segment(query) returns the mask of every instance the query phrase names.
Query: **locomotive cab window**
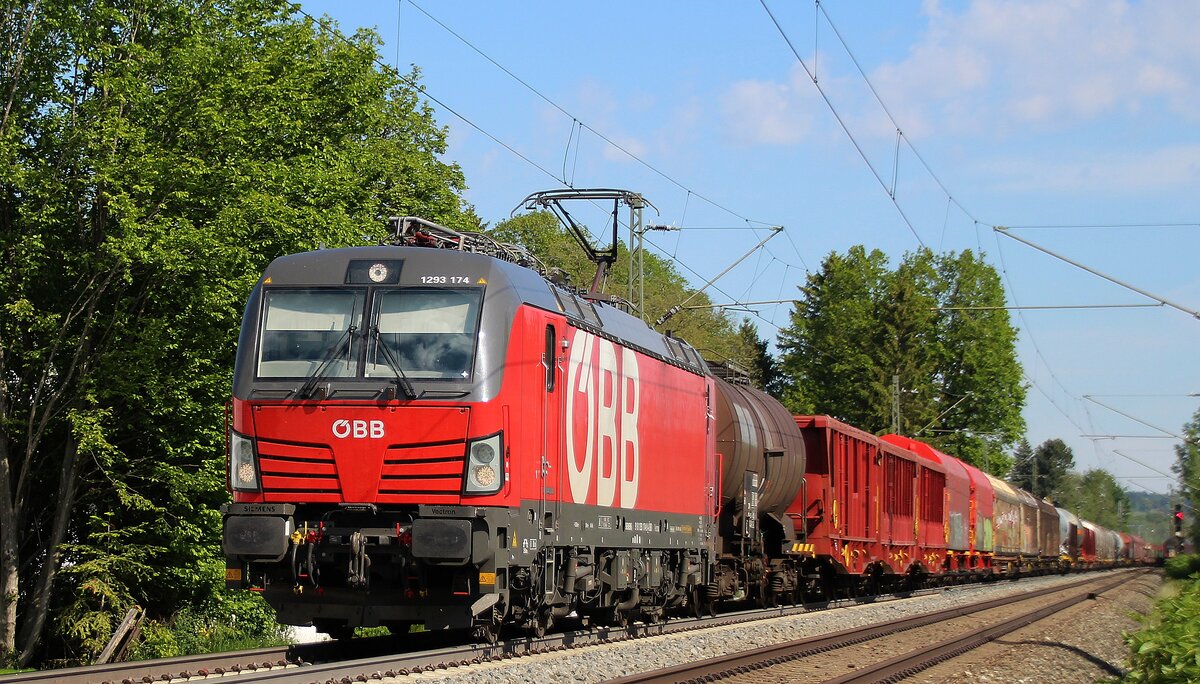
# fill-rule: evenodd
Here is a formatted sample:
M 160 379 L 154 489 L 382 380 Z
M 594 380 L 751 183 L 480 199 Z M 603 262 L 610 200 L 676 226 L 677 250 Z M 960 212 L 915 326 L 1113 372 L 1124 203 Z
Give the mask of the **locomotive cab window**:
M 353 377 L 357 371 L 358 336 L 354 333 L 360 322 L 364 295 L 362 290 L 340 289 L 336 290 L 270 290 L 266 291 L 257 371 L 258 377 L 308 377 L 324 365 L 323 375 L 331 377 Z
M 394 377 L 399 373 L 414 379 L 465 379 L 470 377 L 476 342 L 482 293 L 478 290 L 430 289 L 406 288 L 378 291 L 374 305 L 374 322 L 371 332 L 365 370 L 367 377 Z

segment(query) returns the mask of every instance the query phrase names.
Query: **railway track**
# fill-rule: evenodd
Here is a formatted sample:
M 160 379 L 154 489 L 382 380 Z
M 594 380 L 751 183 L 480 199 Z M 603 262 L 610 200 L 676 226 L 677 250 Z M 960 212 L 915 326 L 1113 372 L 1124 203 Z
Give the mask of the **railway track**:
M 860 684 L 898 681 L 1070 607 L 1123 585 L 1149 571 L 1139 570 L 1058 586 L 956 608 L 795 641 L 611 680 L 611 684 L 724 681 L 751 684 L 758 682 L 809 681 L 831 684 Z
M 313 644 L 21 674 L 0 678 L 0 684 L 105 684 L 200 681 L 218 676 L 225 682 L 270 682 L 274 684 L 321 684 L 387 680 L 419 673 L 452 675 L 498 664 L 543 658 L 570 658 L 577 649 L 604 648 L 616 642 L 718 628 L 735 628 L 741 624 L 855 605 L 887 604 L 889 600 L 941 593 L 939 588 L 902 594 L 728 613 L 712 617 L 672 620 L 666 623 L 635 623 L 626 627 L 580 627 L 538 638 L 519 632 L 492 646 L 462 642 L 469 637 L 462 633 L 436 632 Z M 881 639 L 902 629 L 911 635 L 922 625 L 941 625 L 928 631 L 945 635 L 944 621 L 955 617 L 944 612 L 875 627 L 852 630 L 615 680 L 619 682 L 685 681 L 711 677 L 747 681 L 768 681 L 744 676 L 796 665 L 802 658 L 792 655 L 840 648 L 865 643 L 877 654 L 872 660 L 886 660 L 913 649 L 912 636 L 905 636 L 881 658 Z M 1070 590 L 1085 596 L 1101 592 L 1094 577 L 1065 585 L 1018 594 L 1019 600 L 1028 601 Z M 843 651 L 829 676 L 794 675 L 815 682 L 846 673 L 846 662 L 868 663 L 867 656 L 849 658 Z M 1001 599 L 959 609 L 957 620 L 987 610 L 996 610 L 1013 599 Z
M 285 667 L 289 664 L 289 646 L 213 654 L 207 654 L 155 660 L 117 663 L 23 673 L 0 677 L 0 682 L 7 684 L 84 684 L 161 681 L 164 675 L 173 680 L 262 669 Z
M 829 601 L 767 609 L 738 611 L 702 618 L 673 619 L 665 623 L 636 623 L 623 627 L 590 627 L 580 624 L 578 628 L 537 638 L 517 633 L 494 645 L 463 643 L 470 636 L 460 632 L 423 632 L 403 635 L 303 644 L 212 654 L 31 672 L 0 677 L 0 684 L 148 684 L 152 682 L 190 682 L 220 677 L 225 681 L 266 681 L 303 684 L 362 680 L 442 670 L 652 636 L 732 625 L 764 619 L 839 608 L 864 602 L 874 603 L 936 593 L 939 588 L 897 594 Z

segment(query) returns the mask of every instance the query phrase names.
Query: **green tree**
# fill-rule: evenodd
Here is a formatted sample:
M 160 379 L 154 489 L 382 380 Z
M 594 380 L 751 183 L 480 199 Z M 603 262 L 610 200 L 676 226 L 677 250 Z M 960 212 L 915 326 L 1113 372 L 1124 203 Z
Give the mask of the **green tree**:
M 577 287 L 585 287 L 591 284 L 596 268 L 571 235 L 550 212 L 540 211 L 521 214 L 498 224 L 488 232 L 495 239 L 520 246 L 536 256 L 545 266 L 561 271 L 567 282 Z M 706 359 L 719 361 L 748 359 L 754 357 L 747 341 L 738 335 L 731 320 L 723 313 L 710 307 L 713 302 L 702 292 L 690 301 L 698 308 L 689 308 L 673 316 L 664 327 L 671 334 L 687 341 L 701 352 Z M 644 261 L 645 318 L 651 320 L 660 313 L 685 300 L 693 291 L 669 259 L 647 252 Z M 619 243 L 617 258 L 610 271 L 604 292 L 623 299 L 627 293 L 629 280 L 628 252 L 624 243 Z
M 758 336 L 757 328 L 747 319 L 743 319 L 737 330 L 737 334 L 749 356 L 737 360 L 741 365 L 749 369 L 753 383 L 777 399 L 781 398 L 785 391 L 785 380 L 777 360 L 770 354 L 768 342 Z
M 1033 451 L 1023 438 L 1014 455 L 1014 463 L 1008 479 L 1013 484 L 1042 498 L 1047 497 L 1054 498 L 1058 496 L 1065 476 L 1074 466 L 1073 451 L 1061 439 L 1051 439 L 1044 442 Z
M 1024 433 L 1025 425 L 1021 412 L 1025 402 L 1025 388 L 1015 346 L 1017 333 L 1005 308 L 1006 301 L 999 274 L 968 250 L 961 253 L 945 255 L 939 260 L 943 292 L 938 336 L 942 341 L 943 358 L 939 362 L 940 406 L 946 407 L 941 423 L 954 430 L 935 440 L 939 447 L 978 466 L 988 465 L 994 473 L 1006 473 L 1011 463 L 1004 450 Z
M 901 433 L 928 438 L 942 428 L 938 408 L 941 397 L 937 383 L 938 363 L 942 355 L 942 342 L 938 337 L 937 321 L 938 295 L 941 288 L 934 255 L 929 249 L 906 254 L 895 271 L 887 275 L 882 299 L 877 304 L 878 326 L 873 342 L 881 373 L 877 381 L 891 387 L 893 396 L 897 385 L 900 393 L 893 400 L 898 402 Z
M 819 272 L 809 274 L 801 299 L 792 312 L 791 325 L 780 332 L 778 345 L 782 353 L 781 366 L 792 383 L 784 401 L 794 413 L 826 413 L 871 431 L 879 430 L 889 424 L 891 409 L 888 373 L 881 368 L 873 341 L 879 337 L 879 304 L 884 298 L 888 278 L 887 257 L 879 250 L 866 251 L 862 246 L 853 246 L 845 256 L 833 253 L 826 257 Z
M 893 405 L 899 403 L 899 431 L 928 441 L 947 452 L 993 472 L 1007 472 L 1010 460 L 1003 450 L 1023 433 L 1024 423 L 1020 413 L 1025 392 L 1015 349 L 1016 333 L 1004 308 L 1004 295 L 997 272 L 968 252 L 937 256 L 925 249 L 906 255 L 894 272 L 881 252 L 855 246 L 844 255 L 829 254 L 820 272 L 811 274 L 788 327 L 780 332 L 781 364 L 792 388 L 784 397 L 792 411 L 828 413 L 874 433 L 893 429 Z
M 377 36 L 362 32 L 347 41 L 291 14 L 291 5 L 277 0 L 147 3 L 130 0 L 29 0 L 0 11 L 0 164 L 0 248 L 6 268 L 0 271 L 0 521 L 0 649 L 23 665 L 44 657 L 85 658 L 106 640 L 123 611 L 136 602 L 159 621 L 180 605 L 211 606 L 222 567 L 218 554 L 219 504 L 224 501 L 223 414 L 243 300 L 268 260 L 283 253 L 360 242 L 365 232 L 381 237 L 387 215 L 418 214 L 452 225 L 479 225 L 460 198 L 464 183 L 459 168 L 441 161 L 446 135 L 407 78 L 376 68 Z
M 1200 511 L 1200 408 L 1193 415 L 1191 420 L 1183 425 L 1184 442 L 1175 445 L 1176 461 L 1172 466 L 1172 471 L 1178 476 L 1181 483 L 1176 494 L 1177 500 L 1186 501 L 1190 510 L 1185 516 L 1185 536 L 1190 537 L 1196 547 L 1200 549 L 1200 525 L 1196 521 L 1195 511 Z
M 1011 483 L 1027 491 L 1032 491 L 1031 486 L 1032 479 L 1030 473 L 1032 472 L 1033 448 L 1023 436 L 1014 448 L 1013 457 L 1013 465 L 1006 479 Z
M 1111 474 L 1102 469 L 1091 469 L 1076 478 L 1064 478 L 1064 484 L 1069 483 L 1074 489 L 1068 495 L 1074 494 L 1066 507 L 1083 519 L 1112 530 L 1127 530 L 1127 522 L 1130 511 L 1130 504 L 1128 495 Z

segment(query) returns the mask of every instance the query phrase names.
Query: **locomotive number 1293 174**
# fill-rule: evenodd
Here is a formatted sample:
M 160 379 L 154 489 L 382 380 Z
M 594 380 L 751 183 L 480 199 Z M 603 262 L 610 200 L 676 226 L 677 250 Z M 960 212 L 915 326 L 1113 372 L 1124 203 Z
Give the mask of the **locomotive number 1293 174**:
M 468 284 L 471 280 L 465 276 L 432 275 L 427 276 L 421 276 L 421 284 Z

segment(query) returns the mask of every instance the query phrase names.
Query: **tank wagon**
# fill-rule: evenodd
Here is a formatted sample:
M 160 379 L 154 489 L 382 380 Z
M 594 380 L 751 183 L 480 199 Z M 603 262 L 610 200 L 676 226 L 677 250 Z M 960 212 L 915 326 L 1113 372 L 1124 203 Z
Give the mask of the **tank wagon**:
M 1061 567 L 1120 561 L 1119 537 L 1073 518 L 1067 542 L 1062 513 L 926 444 L 899 435 L 879 438 L 828 416 L 795 416 L 759 389 L 718 378 L 696 349 L 630 315 L 610 297 L 563 286 L 520 249 L 414 218 L 397 219 L 391 244 L 297 253 L 272 261 L 250 295 L 243 315 L 229 412 L 228 479 L 233 501 L 222 508 L 227 587 L 260 592 L 284 624 L 309 625 L 341 638 L 361 626 L 473 629 L 479 639 L 493 642 L 506 624 L 542 633 L 566 615 L 614 625 L 714 610 L 723 601 L 753 600 L 762 605 L 938 581 L 960 581 Z

